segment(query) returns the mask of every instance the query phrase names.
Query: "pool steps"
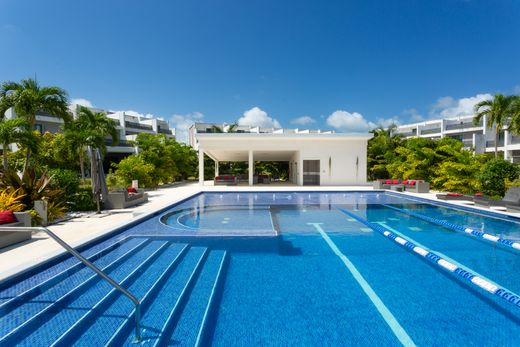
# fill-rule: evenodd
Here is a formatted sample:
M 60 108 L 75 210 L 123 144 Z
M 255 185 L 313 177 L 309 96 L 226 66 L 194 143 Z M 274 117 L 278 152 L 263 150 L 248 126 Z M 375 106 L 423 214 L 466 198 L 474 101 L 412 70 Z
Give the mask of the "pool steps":
M 160 289 L 155 298 L 156 305 L 150 304 L 143 317 L 142 322 L 143 329 L 142 334 L 143 341 L 148 345 L 152 344 L 155 338 L 159 338 L 166 333 L 168 326 L 172 321 L 169 319 L 185 299 L 197 276 L 208 253 L 206 248 L 198 247 L 193 247 L 183 260 L 176 272 Z M 134 340 L 134 336 L 131 325 L 126 325 L 122 324 L 115 332 L 109 340 L 106 346 L 119 346 L 123 344 L 130 345 Z M 174 308 L 169 315 L 160 315 L 153 309 L 172 302 L 175 303 Z M 154 320 L 158 318 L 167 318 L 164 326 L 158 326 L 153 324 Z M 168 301 L 164 300 L 165 297 L 169 299 Z
M 40 311 L 1 339 L 0 340 L 0 345 L 10 345 L 24 341 L 31 338 L 40 333 L 46 334 L 50 331 L 57 334 L 56 327 L 67 329 L 60 320 L 58 324 L 51 325 L 52 330 L 40 329 L 50 323 L 58 314 L 60 318 L 70 319 L 74 316 L 70 311 L 64 316 L 60 315 L 61 312 L 72 304 L 82 304 L 82 301 L 87 300 L 92 298 L 85 293 L 97 292 L 100 297 L 103 293 L 103 289 L 107 290 L 112 288 L 111 285 L 104 281 L 98 276 L 94 275 L 75 288 L 58 299 L 44 309 Z M 151 241 L 147 242 L 145 246 L 129 258 L 123 256 L 117 267 L 103 270 L 123 285 L 137 275 L 141 269 L 153 261 L 162 248 L 166 245 L 164 242 Z M 41 344 L 40 339 L 35 343 L 24 343 L 27 345 L 32 345 Z M 81 311 L 78 309 L 72 312 Z M 79 308 L 84 308 L 80 305 Z
M 7 299 L 6 298 L 0 299 L 0 315 L 4 315 L 15 306 L 17 302 L 29 299 L 47 290 L 64 279 L 85 268 L 85 265 L 78 261 L 64 270 L 55 274 L 43 282 L 25 289 L 21 289 L 18 293 L 14 294 L 11 298 Z M 120 247 L 124 244 L 135 239 L 127 237 L 102 249 L 90 255 L 84 255 L 89 261 L 94 262 L 104 256 Z
M 511 304 L 520 307 L 520 298 L 519 296 L 504 288 L 502 288 L 498 285 L 478 276 L 477 275 L 458 266 L 436 254 L 424 248 L 420 247 L 415 244 L 375 223 L 370 222 L 351 212 L 341 208 L 337 209 L 350 217 L 351 217 L 397 243 L 407 249 L 421 256 L 439 267 L 456 275 L 460 278 L 488 292 L 497 296 Z
M 43 314 L 53 307 L 56 307 L 60 301 L 65 301 L 75 293 L 81 290 L 87 284 L 99 278 L 97 275 L 93 275 L 90 269 L 86 268 L 87 278 L 76 284 L 72 281 L 72 289 L 63 284 L 69 285 L 69 278 L 49 288 L 41 294 L 33 297 L 28 297 L 24 299 L 16 300 L 16 307 L 11 307 L 8 313 L 2 313 L 2 318 L 0 318 L 0 345 L 7 333 L 13 333 L 15 328 L 25 324 L 39 314 Z M 127 250 L 123 247 L 117 249 L 118 251 L 122 250 L 123 254 L 114 251 L 94 262 L 105 271 L 110 271 L 124 262 L 127 257 L 133 255 L 146 245 L 148 241 L 141 239 L 136 239 L 136 244 L 131 242 L 125 246 L 132 246 Z
M 200 272 L 199 278 L 192 290 L 183 310 L 179 318 L 171 336 L 170 341 L 157 341 L 156 345 L 168 345 L 174 343 L 171 341 L 183 341 L 178 345 L 194 346 L 199 334 L 199 330 L 204 327 L 205 314 L 206 310 L 210 308 L 212 299 L 212 295 L 214 286 L 218 281 L 219 270 L 225 258 L 225 251 L 215 251 L 208 255 L 204 268 Z
M 209 299 L 202 319 L 202 323 L 200 326 L 194 346 L 198 347 L 203 345 L 206 341 L 204 339 L 207 335 L 207 330 L 210 323 L 210 319 L 214 316 L 218 307 L 216 301 L 217 301 L 218 293 L 222 290 L 224 282 L 225 270 L 228 265 L 229 259 L 227 255 L 227 251 L 222 251 L 222 258 L 216 275 L 216 279 L 212 287 Z
M 462 226 L 442 220 L 434 218 L 415 212 L 409 211 L 402 209 L 386 204 L 381 205 L 385 207 L 399 212 L 428 222 L 434 224 L 438 225 L 457 232 L 462 232 L 466 234 L 492 242 L 498 243 L 511 248 L 518 250 L 520 250 L 520 243 L 519 241 L 501 238 L 494 235 L 482 232 L 477 231 L 471 228 L 466 228 Z
M 80 318 L 70 328 L 54 341 L 51 346 L 70 346 L 72 341 L 71 341 L 70 337 L 80 331 L 86 330 L 86 328 L 92 321 L 94 315 L 106 313 L 106 309 L 111 305 L 119 305 L 114 303 L 114 302 L 128 301 L 128 298 L 119 295 L 115 300 L 116 295 L 120 293 L 114 288 L 100 300 Z M 159 261 L 161 257 L 165 257 L 166 262 L 170 264 L 166 268 L 148 291 L 141 297 L 139 292 L 138 292 L 131 286 L 127 289 L 134 295 L 138 296 L 141 300 L 141 306 L 143 309 L 150 299 L 150 294 L 164 279 L 178 263 L 186 251 L 187 249 L 187 245 L 173 244 L 163 251 L 161 255 L 155 261 Z M 138 277 L 150 276 L 149 268 Z M 134 307 L 131 314 L 133 319 L 135 309 Z M 126 307 L 128 303 L 122 302 L 122 305 Z M 135 282 L 139 282 L 137 278 Z
M 155 346 L 168 344 L 174 338 L 176 343 L 200 346 L 206 341 L 216 313 L 229 258 L 225 250 L 212 250 L 205 247 L 195 247 L 162 239 L 132 237 L 121 241 L 89 256 L 116 280 L 142 301 L 142 334 L 144 338 L 142 344 Z M 83 345 L 104 345 L 109 346 L 134 345 L 134 326 L 133 313 L 135 308 L 127 298 L 120 295 L 107 283 L 78 268 L 75 264 L 48 280 L 22 293 L 5 308 L 14 307 L 14 312 L 9 312 L 1 319 L 10 320 L 18 308 L 26 309 L 40 292 L 48 295 L 45 306 L 35 306 L 18 325 L 8 330 L 4 325 L 0 345 L 43 345 L 60 346 Z M 80 284 L 74 283 L 73 289 L 67 288 L 70 277 L 83 275 L 84 279 Z M 57 291 L 63 286 L 68 290 Z M 54 298 L 49 294 L 55 289 Z

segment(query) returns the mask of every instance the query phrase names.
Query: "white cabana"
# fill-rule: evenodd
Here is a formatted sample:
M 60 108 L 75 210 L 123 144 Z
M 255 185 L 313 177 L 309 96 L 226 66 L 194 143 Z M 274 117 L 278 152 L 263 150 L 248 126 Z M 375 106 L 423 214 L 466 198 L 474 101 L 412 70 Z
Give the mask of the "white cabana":
M 313 133 L 284 134 L 268 133 L 196 133 L 199 156 L 199 183 L 204 185 L 204 153 L 215 161 L 215 175 L 219 176 L 218 165 L 219 161 L 243 161 L 248 162 L 249 172 L 248 183 L 253 186 L 254 161 L 285 161 L 289 163 L 289 181 L 298 185 L 358 185 L 367 183 L 367 142 L 372 136 L 371 134 Z

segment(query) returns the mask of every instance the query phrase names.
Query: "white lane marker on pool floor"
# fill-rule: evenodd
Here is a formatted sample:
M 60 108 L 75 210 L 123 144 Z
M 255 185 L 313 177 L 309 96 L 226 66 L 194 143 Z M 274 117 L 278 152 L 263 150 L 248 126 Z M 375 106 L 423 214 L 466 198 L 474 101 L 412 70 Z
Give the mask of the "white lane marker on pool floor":
M 307 223 L 308 225 L 312 225 L 320 234 L 335 254 L 339 257 L 363 290 L 372 302 L 399 341 L 405 346 L 416 346 L 411 338 L 379 297 L 364 278 L 354 265 L 339 249 L 326 233 L 321 226 L 322 223 Z

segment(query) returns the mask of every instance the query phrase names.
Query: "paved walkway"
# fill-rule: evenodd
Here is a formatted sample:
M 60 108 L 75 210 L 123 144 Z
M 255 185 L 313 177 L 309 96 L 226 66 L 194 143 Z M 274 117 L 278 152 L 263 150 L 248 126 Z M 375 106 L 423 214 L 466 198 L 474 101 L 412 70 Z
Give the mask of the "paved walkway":
M 153 212 L 186 198 L 201 191 L 314 191 L 363 190 L 372 191 L 372 186 L 347 186 L 317 187 L 313 186 L 303 187 L 289 185 L 285 186 L 276 184 L 268 185 L 261 185 L 252 187 L 246 186 L 213 186 L 211 182 L 206 182 L 205 186 L 201 187 L 196 183 L 192 183 L 173 187 L 163 188 L 149 192 L 149 202 L 136 207 L 122 210 L 111 210 L 108 214 L 104 213 L 100 216 L 95 214 L 69 220 L 49 227 L 56 234 L 75 248 L 82 244 L 127 223 L 137 216 Z M 33 235 L 32 240 L 6 248 L 0 249 L 0 280 L 7 278 L 20 271 L 34 266 L 43 261 L 65 252 L 60 246 L 42 231 Z M 426 194 L 402 193 L 409 195 L 436 200 L 435 193 Z M 459 202 L 454 202 L 455 205 L 463 205 Z M 513 215 L 520 216 L 518 213 L 509 213 Z

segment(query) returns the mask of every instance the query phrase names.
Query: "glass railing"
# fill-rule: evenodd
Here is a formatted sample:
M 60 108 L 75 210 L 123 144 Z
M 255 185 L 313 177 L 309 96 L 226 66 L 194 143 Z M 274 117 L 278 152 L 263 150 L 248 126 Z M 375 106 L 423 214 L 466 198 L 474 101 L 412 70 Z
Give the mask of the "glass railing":
M 159 133 L 168 134 L 170 134 L 171 136 L 172 133 L 170 129 L 164 128 L 159 127 L 158 130 Z
M 421 134 L 424 135 L 429 134 L 433 134 L 440 133 L 441 132 L 441 128 L 437 128 L 433 129 L 427 129 L 421 130 Z
M 134 145 L 130 143 L 125 140 L 121 140 L 116 144 L 111 140 L 113 139 L 105 139 L 105 141 L 104 141 L 106 146 L 110 146 L 127 147 L 134 147 Z
M 473 122 L 465 122 L 457 124 L 447 124 L 446 126 L 446 130 L 453 130 L 466 129 L 471 128 L 484 126 L 482 121 L 477 124 L 476 126 Z
M 133 122 L 125 121 L 125 126 L 130 128 L 146 130 L 152 130 L 152 126 L 151 125 L 147 125 Z

